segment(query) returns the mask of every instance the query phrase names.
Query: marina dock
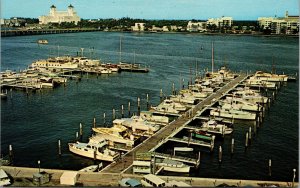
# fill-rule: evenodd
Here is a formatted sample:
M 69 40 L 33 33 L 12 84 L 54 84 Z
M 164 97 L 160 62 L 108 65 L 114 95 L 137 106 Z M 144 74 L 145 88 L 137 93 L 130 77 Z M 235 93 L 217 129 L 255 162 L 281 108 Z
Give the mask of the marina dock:
M 227 84 L 216 92 L 205 99 L 199 103 L 194 107 L 181 116 L 179 118 L 163 128 L 154 135 L 150 137 L 129 152 L 124 155 L 120 161 L 112 163 L 103 169 L 102 172 L 107 173 L 122 173 L 123 170 L 128 168 L 132 165 L 134 158 L 134 153 L 138 153 L 149 152 L 152 148 L 156 147 L 163 142 L 163 140 L 173 133 L 177 129 L 187 124 L 197 113 L 197 111 L 204 109 L 207 105 L 211 105 L 212 102 L 216 102 L 220 98 L 226 93 L 243 81 L 249 76 L 245 74 L 242 74 Z

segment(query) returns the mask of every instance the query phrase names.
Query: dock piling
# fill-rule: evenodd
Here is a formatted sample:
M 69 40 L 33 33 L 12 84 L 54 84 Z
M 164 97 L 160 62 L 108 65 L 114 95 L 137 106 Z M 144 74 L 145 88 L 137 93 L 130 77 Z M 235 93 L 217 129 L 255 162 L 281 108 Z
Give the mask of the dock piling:
M 74 140 L 78 141 L 79 136 L 78 135 L 78 130 L 76 133 L 76 139 Z
M 61 140 L 58 140 L 58 153 L 60 157 L 61 155 Z
M 163 92 L 161 88 L 160 90 L 160 103 L 162 103 L 163 99 Z
M 124 118 L 124 107 L 125 106 L 121 105 L 121 117 Z
M 249 135 L 247 131 L 246 136 L 245 145 L 246 149 L 248 146 L 248 142 L 249 138 L 248 140 Z
M 93 121 L 93 127 L 96 128 L 96 118 L 94 116 Z
M 296 174 L 296 169 L 293 169 L 293 176 L 292 187 L 294 187 L 294 185 Z
M 80 122 L 79 129 L 80 140 L 82 140 L 83 134 L 83 128 L 81 123 Z
M 115 113 L 115 109 L 113 109 L 112 112 L 112 121 L 116 119 Z
M 173 81 L 172 86 L 172 95 L 175 95 L 175 85 Z
M 234 150 L 234 138 L 232 138 L 231 143 L 231 154 L 233 154 Z
M 269 167 L 269 176 L 271 176 L 271 162 L 272 162 L 270 158 L 269 161 L 269 165 L 268 163 Z
M 219 158 L 219 163 L 223 162 L 222 161 L 222 146 L 219 146 L 219 156 L 218 154 Z
M 9 160 L 11 164 L 13 161 L 13 150 L 12 145 L 9 145 Z
M 103 125 L 106 126 L 106 115 L 107 114 L 103 113 Z
M 128 117 L 132 116 L 131 115 L 130 110 L 130 100 L 128 103 Z
M 139 117 L 140 113 L 140 98 L 138 96 L 137 101 L 137 109 L 138 107 L 137 111 L 138 109 L 137 114 Z
M 149 109 L 149 96 L 150 95 L 146 94 L 146 99 L 147 105 L 146 103 L 147 109 L 148 111 Z
M 251 136 L 252 138 L 251 129 L 251 125 L 249 128 L 249 140 L 251 143 Z

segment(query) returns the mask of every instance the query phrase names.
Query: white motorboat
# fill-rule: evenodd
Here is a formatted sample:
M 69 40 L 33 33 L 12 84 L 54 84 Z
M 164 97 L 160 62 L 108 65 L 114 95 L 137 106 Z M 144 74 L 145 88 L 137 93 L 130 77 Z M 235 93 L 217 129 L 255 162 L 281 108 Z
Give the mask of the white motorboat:
M 134 132 L 137 130 L 146 131 L 149 135 L 149 133 L 152 134 L 156 132 L 160 129 L 160 126 L 154 123 L 150 123 L 147 121 L 143 119 L 139 116 L 132 116 L 131 118 L 127 118 L 117 119 L 113 121 L 114 126 L 116 124 L 122 125 L 126 127 L 131 128 L 133 131 Z
M 232 109 L 213 109 L 210 111 L 210 115 L 218 117 L 232 118 L 236 119 L 249 120 L 255 120 L 256 118 L 256 114 L 244 111 Z
M 154 110 L 160 112 L 168 113 L 179 114 L 179 113 L 187 110 L 187 107 L 179 103 L 174 102 L 174 101 L 169 99 L 165 99 L 163 102 L 156 107 L 150 107 Z
M 276 85 L 276 83 L 262 80 L 260 79 L 258 79 L 254 77 L 250 77 L 247 81 L 246 79 L 246 84 L 253 87 L 257 87 L 266 88 L 275 89 Z
M 154 122 L 158 124 L 164 124 L 164 125 L 169 123 L 169 118 L 165 116 L 154 115 L 152 112 L 148 111 L 142 111 L 141 110 L 140 115 L 141 118 L 150 122 Z
M 119 143 L 124 144 L 127 146 L 132 147 L 134 144 L 134 136 L 129 131 L 126 127 L 118 125 L 114 125 L 113 127 L 109 128 L 97 127 L 99 128 L 92 128 L 92 130 L 97 134 L 89 139 L 97 139 L 102 138 L 108 141 L 109 145 L 113 146 L 115 142 L 116 143 Z
M 194 105 L 198 100 L 198 99 L 194 97 L 194 96 L 189 93 L 183 93 L 179 95 L 172 95 L 170 96 L 170 100 L 175 101 L 173 102 L 188 104 Z
M 36 42 L 39 44 L 48 44 L 48 40 L 44 39 L 40 39 Z
M 165 171 L 174 172 L 185 173 L 189 173 L 190 169 L 190 166 L 187 165 L 182 162 L 173 160 L 168 158 L 166 158 L 162 160 L 160 159 L 156 159 L 155 164 L 155 165 L 159 167 L 163 167 L 164 172 Z
M 239 90 L 232 93 L 232 97 L 242 98 L 243 99 L 249 102 L 257 104 L 255 103 L 261 103 L 266 104 L 268 101 L 268 97 L 265 97 L 260 94 L 259 93 L 249 89 L 244 89 L 246 90 Z M 228 97 L 228 99 L 232 100 L 232 98 Z
M 205 121 L 201 126 L 201 130 L 204 131 L 209 132 L 207 133 L 218 134 L 224 135 L 231 134 L 233 131 L 233 129 L 226 126 L 225 124 L 221 124 L 214 120 L 208 120 L 210 121 Z
M 108 144 L 106 140 L 103 139 L 97 143 L 93 142 L 85 143 L 78 142 L 74 143 L 69 143 L 69 149 L 71 152 L 76 154 L 82 156 L 90 158 L 95 158 L 99 160 L 108 161 L 112 162 L 113 161 L 119 156 L 119 153 L 116 152 L 109 149 L 107 148 Z
M 193 97 L 202 99 L 207 97 L 208 95 L 208 93 L 206 92 L 201 92 L 201 89 L 193 85 L 191 85 L 190 84 L 189 89 L 182 90 L 181 89 L 180 94 L 186 93 L 190 93 Z
M 257 71 L 253 77 L 254 77 L 261 80 L 265 81 L 274 82 L 283 82 L 281 81 L 287 82 L 288 78 L 288 76 L 286 75 L 280 75 L 276 74 L 268 73 L 261 71 Z
M 234 108 L 232 109 L 242 110 L 258 112 L 263 111 L 264 108 L 261 105 L 248 102 L 247 101 L 240 98 L 236 98 L 232 97 L 231 100 L 228 98 L 219 101 L 219 105 L 221 105 L 223 109 L 229 109 Z
M 3 169 L 0 169 L 0 186 L 6 186 L 11 184 L 11 183 L 10 179 L 6 173 Z
M 85 172 L 93 172 L 98 171 L 104 166 L 102 165 L 104 164 L 100 163 L 97 165 L 91 165 L 80 170 L 78 171 Z

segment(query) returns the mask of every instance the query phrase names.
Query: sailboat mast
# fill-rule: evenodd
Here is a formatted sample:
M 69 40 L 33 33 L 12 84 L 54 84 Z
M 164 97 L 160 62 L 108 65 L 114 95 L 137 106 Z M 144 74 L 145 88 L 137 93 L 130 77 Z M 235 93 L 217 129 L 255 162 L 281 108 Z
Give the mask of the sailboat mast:
M 121 64 L 121 49 L 122 51 L 121 46 L 121 35 L 120 38 L 120 45 L 119 43 L 120 47 L 119 45 L 120 52 L 119 50 L 119 61 Z
M 212 74 L 214 71 L 214 43 L 212 41 Z

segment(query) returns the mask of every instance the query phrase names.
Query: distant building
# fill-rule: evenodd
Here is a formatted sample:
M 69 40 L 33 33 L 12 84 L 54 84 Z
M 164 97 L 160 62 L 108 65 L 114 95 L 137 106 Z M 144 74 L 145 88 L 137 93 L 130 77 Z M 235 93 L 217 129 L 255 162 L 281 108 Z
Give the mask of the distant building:
M 163 31 L 163 28 L 159 27 L 154 26 L 156 25 L 152 25 L 152 28 L 150 30 L 154 32 L 159 32 Z
M 233 24 L 233 18 L 231 17 L 224 17 L 224 16 L 220 18 L 209 18 L 207 22 L 206 21 L 207 25 L 215 25 L 219 28 L 227 26 L 227 27 L 231 27 Z
M 16 18 L 6 19 L 1 19 L 1 25 L 5 25 L 11 27 L 15 27 L 26 26 L 26 20 L 24 19 L 18 18 L 14 17 Z
M 277 18 L 269 17 L 260 17 L 258 18 L 259 26 L 264 29 L 269 28 L 270 28 L 270 26 L 273 21 L 274 20 Z
M 168 26 L 163 26 L 162 29 L 163 32 L 169 32 Z
M 270 29 L 273 34 L 295 34 L 299 33 L 299 16 L 289 16 L 288 11 L 286 11 L 285 17 L 260 17 L 258 18 L 259 26 L 263 29 Z
M 74 7 L 70 4 L 68 7 L 67 11 L 57 11 L 55 6 L 53 4 L 50 8 L 50 12 L 49 15 L 45 16 L 40 16 L 39 19 L 39 24 L 57 23 L 70 22 L 74 22 L 76 26 L 80 20 L 80 18 L 74 10 Z
M 192 32 L 200 32 L 198 31 L 202 32 L 206 31 L 206 22 L 195 22 L 189 21 L 187 27 L 187 31 Z
M 178 29 L 179 28 L 175 25 L 171 25 L 170 28 L 171 31 L 177 31 Z
M 132 31 L 144 31 L 145 29 L 145 23 L 135 23 L 135 25 L 133 26 L 131 26 Z

